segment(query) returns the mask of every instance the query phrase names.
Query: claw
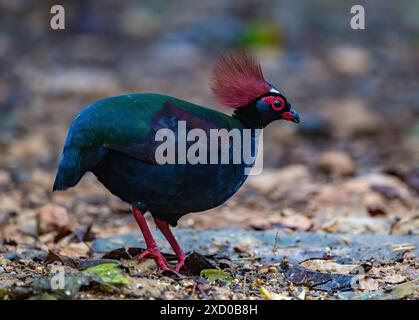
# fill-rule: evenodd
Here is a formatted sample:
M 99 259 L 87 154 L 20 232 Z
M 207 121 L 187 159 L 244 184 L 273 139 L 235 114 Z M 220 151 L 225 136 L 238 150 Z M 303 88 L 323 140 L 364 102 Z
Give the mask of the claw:
M 180 259 L 178 263 L 175 267 L 175 271 L 178 272 L 183 268 L 188 271 L 189 271 L 187 267 L 185 265 L 185 257 L 184 257 Z
M 166 260 L 162 254 L 157 250 L 153 250 L 153 249 L 148 248 L 138 256 L 138 259 L 141 260 L 147 258 L 152 258 L 156 263 L 159 269 L 164 270 L 170 270 L 170 269 Z
M 137 207 L 132 207 L 133 214 L 144 236 L 147 248 L 143 253 L 139 255 L 139 259 L 150 258 L 154 259 L 159 269 L 164 270 L 170 270 L 170 269 L 166 260 L 160 252 L 154 240 L 146 222 L 141 211 Z
M 154 218 L 155 222 L 157 226 L 164 235 L 172 247 L 174 251 L 175 252 L 179 262 L 178 263 L 175 267 L 175 271 L 178 272 L 183 268 L 187 270 L 189 272 L 188 268 L 185 266 L 185 262 L 186 256 L 182 249 L 179 245 L 171 231 L 167 222 L 159 219 L 160 218 Z

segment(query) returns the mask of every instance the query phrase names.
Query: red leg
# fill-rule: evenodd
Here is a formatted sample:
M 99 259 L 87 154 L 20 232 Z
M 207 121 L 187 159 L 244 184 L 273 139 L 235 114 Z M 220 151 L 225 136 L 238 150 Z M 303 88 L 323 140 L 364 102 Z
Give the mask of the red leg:
M 143 234 L 146 244 L 147 248 L 139 257 L 139 259 L 143 259 L 149 257 L 155 260 L 158 267 L 162 270 L 169 270 L 168 264 L 166 260 L 160 252 L 154 239 L 153 238 L 150 230 L 145 219 L 142 214 L 137 208 L 133 207 L 132 211 L 137 222 Z
M 155 218 L 154 220 L 156 224 L 160 231 L 161 231 L 168 241 L 173 249 L 179 261 L 175 268 L 176 271 L 178 271 L 183 267 L 187 268 L 184 266 L 186 256 L 182 249 L 173 235 L 167 222 L 164 221 L 159 219 L 160 218 Z

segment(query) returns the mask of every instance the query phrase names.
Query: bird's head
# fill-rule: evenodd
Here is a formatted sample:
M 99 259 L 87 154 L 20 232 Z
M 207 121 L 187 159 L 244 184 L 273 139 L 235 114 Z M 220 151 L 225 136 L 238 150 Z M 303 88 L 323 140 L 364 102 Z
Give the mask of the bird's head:
M 218 60 L 214 67 L 211 79 L 211 84 L 212 90 L 216 98 L 224 105 L 235 109 L 234 116 L 240 120 L 245 126 L 254 128 L 257 127 L 262 128 L 269 124 L 270 122 L 281 119 L 298 123 L 300 122 L 299 114 L 293 109 L 284 95 L 272 85 L 265 80 L 260 65 L 253 56 L 244 51 L 237 51 L 227 55 L 221 56 Z

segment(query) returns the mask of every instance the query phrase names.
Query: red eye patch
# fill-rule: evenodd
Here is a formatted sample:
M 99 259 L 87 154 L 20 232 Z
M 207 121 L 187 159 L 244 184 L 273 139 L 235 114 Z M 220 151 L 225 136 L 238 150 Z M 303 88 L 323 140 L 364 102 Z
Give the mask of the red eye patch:
M 283 98 L 282 97 L 274 96 L 267 96 L 260 99 L 270 105 L 274 110 L 279 111 L 283 109 L 285 105 L 285 102 Z

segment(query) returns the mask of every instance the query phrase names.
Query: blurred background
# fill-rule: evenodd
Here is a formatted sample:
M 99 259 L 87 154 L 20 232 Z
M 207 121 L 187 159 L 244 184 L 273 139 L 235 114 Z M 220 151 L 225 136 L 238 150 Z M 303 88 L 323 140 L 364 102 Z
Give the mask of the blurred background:
M 0 0 L 0 236 L 20 242 L 35 242 L 54 247 L 51 229 L 42 227 L 42 222 L 62 224 L 71 229 L 89 225 L 99 237 L 137 229 L 127 206 L 111 195 L 89 174 L 73 190 L 53 194 L 51 190 L 59 157 L 67 131 L 74 116 L 87 105 L 102 98 L 130 92 L 159 92 L 200 104 L 217 107 L 209 89 L 208 78 L 217 55 L 238 46 L 249 48 L 260 59 L 266 78 L 283 91 L 302 118 L 300 126 L 279 121 L 265 130 L 265 174 L 251 178 L 238 195 L 209 214 L 189 215 L 180 220 L 180 227 L 199 229 L 234 227 L 259 230 L 278 229 L 323 232 L 418 234 L 419 152 L 419 1 L 365 1 L 366 30 L 351 30 L 350 25 L 352 1 L 321 0 L 317 1 L 286 0 L 280 1 L 185 1 L 62 1 Z M 65 7 L 65 30 L 51 30 L 50 25 L 50 7 L 59 3 Z

